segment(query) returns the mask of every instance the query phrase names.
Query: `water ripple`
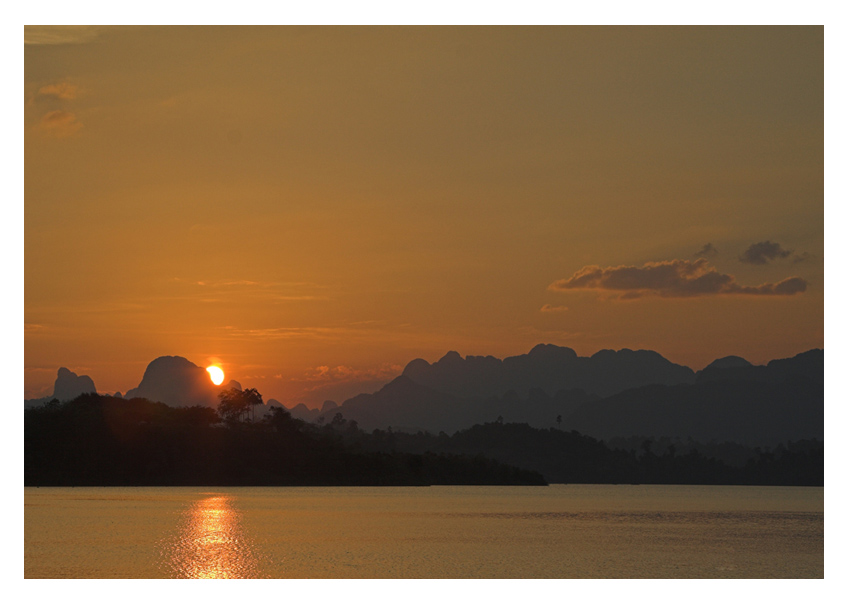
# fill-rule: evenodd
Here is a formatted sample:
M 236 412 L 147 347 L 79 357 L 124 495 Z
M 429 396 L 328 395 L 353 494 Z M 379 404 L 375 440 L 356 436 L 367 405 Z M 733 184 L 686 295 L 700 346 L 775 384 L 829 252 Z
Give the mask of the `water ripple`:
M 224 578 L 261 578 L 258 561 L 250 542 L 242 531 L 240 513 L 234 508 L 230 496 L 210 496 L 193 503 L 183 515 L 177 539 L 163 548 L 166 564 L 177 578 L 196 578 L 201 579 Z

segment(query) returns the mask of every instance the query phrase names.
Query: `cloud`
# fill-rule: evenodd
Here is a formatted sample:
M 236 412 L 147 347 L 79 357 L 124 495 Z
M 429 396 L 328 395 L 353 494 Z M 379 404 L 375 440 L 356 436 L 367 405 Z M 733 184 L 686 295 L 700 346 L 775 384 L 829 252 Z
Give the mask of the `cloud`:
M 229 281 L 219 281 L 215 282 L 197 281 L 196 285 L 202 286 L 217 287 L 252 286 L 263 286 L 267 287 L 274 284 L 260 284 L 259 282 L 247 280 L 233 280 Z
M 549 286 L 549 290 L 560 291 L 579 289 L 619 292 L 618 299 L 633 299 L 648 296 L 673 297 L 677 298 L 716 295 L 791 295 L 806 291 L 807 282 L 798 277 L 791 277 L 776 283 L 766 283 L 756 286 L 744 286 L 737 283 L 734 276 L 720 273 L 704 259 L 693 260 L 675 260 L 647 263 L 642 266 L 623 266 L 603 268 L 596 266 L 585 266 L 570 278 L 556 281 Z
M 59 138 L 70 136 L 77 132 L 82 126 L 73 113 L 62 110 L 49 111 L 41 120 L 40 127 L 46 133 Z
M 67 82 L 59 82 L 61 83 L 51 84 L 41 87 L 38 91 L 37 96 L 42 97 L 46 97 L 66 101 L 75 99 L 79 96 L 80 90 L 78 86 Z
M 378 367 L 358 368 L 342 365 L 332 367 L 324 365 L 308 370 L 302 378 L 293 378 L 297 381 L 309 382 L 318 384 L 305 387 L 305 391 L 313 391 L 321 389 L 330 384 L 387 381 L 397 377 L 404 370 L 400 364 L 385 363 Z
M 300 338 L 317 339 L 339 338 L 351 334 L 352 330 L 344 327 L 287 327 L 242 329 L 229 326 L 224 328 L 228 336 L 233 339 L 250 339 L 283 340 Z
M 762 265 L 777 258 L 785 258 L 791 254 L 793 250 L 785 250 L 777 243 L 773 243 L 769 241 L 752 244 L 739 258 L 741 262 L 758 265 Z
M 331 299 L 326 295 L 321 295 L 317 290 L 324 290 L 325 286 L 307 282 L 290 282 L 258 281 L 246 279 L 233 279 L 201 280 L 173 277 L 168 281 L 190 289 L 183 289 L 188 297 L 179 299 L 197 299 L 198 295 L 210 296 L 209 300 L 217 302 L 235 298 L 248 299 L 255 301 L 263 299 L 273 303 L 284 304 L 300 302 L 312 302 L 325 301 Z
M 806 262 L 811 259 L 811 254 L 808 252 L 802 252 L 804 253 L 794 255 L 792 261 L 793 263 Z
M 563 312 L 568 311 L 568 307 L 564 306 L 553 306 L 549 304 L 545 304 L 540 308 L 540 312 Z
M 254 293 L 261 291 L 265 291 L 276 299 L 285 300 L 318 299 L 317 295 L 290 293 L 296 291 L 321 289 L 325 287 L 318 284 L 306 282 L 284 282 L 258 281 L 242 279 L 231 279 L 229 280 L 200 280 L 190 281 L 191 284 L 202 287 L 236 291 L 250 291 Z M 180 278 L 172 278 L 171 281 L 178 282 L 186 282 Z
M 77 25 L 58 26 L 54 25 L 24 25 L 24 45 L 80 44 L 94 40 L 104 28 L 103 26 Z
M 712 243 L 708 242 L 703 247 L 703 248 L 695 253 L 694 256 L 699 257 L 711 257 L 716 255 L 720 252 L 718 250 Z
M 292 296 L 274 296 L 272 299 L 279 302 L 302 301 L 310 301 L 329 300 L 329 298 L 325 296 L 299 295 L 301 296 L 294 295 Z

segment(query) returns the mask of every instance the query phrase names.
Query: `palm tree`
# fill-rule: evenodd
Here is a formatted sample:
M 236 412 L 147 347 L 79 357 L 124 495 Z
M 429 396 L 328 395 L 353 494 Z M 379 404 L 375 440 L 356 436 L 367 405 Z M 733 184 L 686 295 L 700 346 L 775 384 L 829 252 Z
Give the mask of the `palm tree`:
M 256 389 L 250 388 L 243 390 L 234 389 L 221 390 L 219 397 L 218 413 L 227 424 L 235 425 L 242 421 L 247 420 L 253 423 L 254 415 L 254 406 L 263 404 L 262 396 Z

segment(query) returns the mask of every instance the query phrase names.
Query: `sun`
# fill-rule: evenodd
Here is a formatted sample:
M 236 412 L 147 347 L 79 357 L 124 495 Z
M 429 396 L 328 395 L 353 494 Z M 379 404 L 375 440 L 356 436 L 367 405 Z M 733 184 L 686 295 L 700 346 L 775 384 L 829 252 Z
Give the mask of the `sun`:
M 224 375 L 223 371 L 220 367 L 213 365 L 206 367 L 206 371 L 210 374 L 211 381 L 216 385 L 219 385 L 223 383 L 224 379 Z

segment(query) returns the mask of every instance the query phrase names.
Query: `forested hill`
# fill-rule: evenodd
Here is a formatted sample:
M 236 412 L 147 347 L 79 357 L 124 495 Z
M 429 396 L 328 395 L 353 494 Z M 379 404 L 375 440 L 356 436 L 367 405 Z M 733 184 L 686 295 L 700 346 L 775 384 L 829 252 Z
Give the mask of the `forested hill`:
M 543 477 L 537 472 L 519 469 L 484 458 L 451 454 L 369 450 L 345 440 L 345 432 L 363 436 L 353 425 L 340 431 L 338 422 L 321 430 L 307 424 L 278 409 L 264 422 L 236 421 L 223 424 L 215 410 L 207 407 L 173 407 L 140 399 L 129 400 L 86 393 L 68 403 L 52 403 L 25 411 L 25 486 L 116 486 L 359 485 L 420 485 L 443 484 L 545 485 Z
M 555 428 L 537 429 L 527 425 L 496 421 L 462 430 L 451 436 L 377 431 L 372 436 L 371 445 L 377 449 L 410 452 L 435 451 L 452 454 L 482 455 L 504 463 L 538 471 L 551 483 L 740 484 L 757 485 L 822 486 L 824 482 L 824 449 L 822 441 L 810 440 L 788 442 L 769 448 L 748 447 L 733 443 L 701 443 L 689 440 L 634 438 L 611 445 L 579 433 Z
M 403 485 L 458 484 L 541 485 L 550 482 L 612 483 L 823 485 L 823 447 L 820 441 L 794 442 L 767 450 L 733 446 L 729 454 L 721 447 L 690 442 L 658 442 L 647 439 L 618 449 L 573 431 L 533 428 L 525 424 L 490 422 L 448 435 L 423 432 L 412 434 L 382 430 L 365 432 L 339 414 L 322 426 L 307 424 L 278 408 L 259 423 L 204 407 L 173 407 L 140 399 L 127 400 L 87 393 L 68 403 L 54 403 L 25 411 L 25 484 L 29 486 L 210 485 Z

